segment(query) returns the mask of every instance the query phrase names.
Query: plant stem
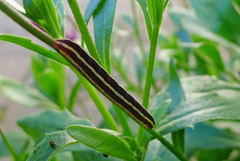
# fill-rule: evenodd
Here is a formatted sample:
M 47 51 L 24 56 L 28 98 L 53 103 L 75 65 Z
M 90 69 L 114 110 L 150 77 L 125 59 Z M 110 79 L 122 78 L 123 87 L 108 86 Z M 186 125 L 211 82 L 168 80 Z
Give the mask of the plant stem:
M 147 131 L 150 133 L 160 141 L 164 146 L 176 156 L 179 160 L 184 161 L 188 161 L 188 158 L 179 151 L 171 144 L 160 134 L 154 129 L 150 130 Z
M 0 9 L 11 18 L 17 23 L 29 32 L 50 46 L 52 46 L 54 42 L 53 38 L 52 38 L 46 33 L 41 30 L 34 25 L 25 17 L 20 13 L 18 12 L 5 1 L 1 0 L 0 3 Z
M 127 136 L 129 136 L 133 138 L 134 139 L 132 132 L 129 126 L 125 115 L 121 110 L 116 104 L 112 103 L 113 106 L 116 113 L 118 119 L 122 127 L 123 131 L 123 133 Z
M 148 61 L 147 72 L 145 86 L 143 96 L 143 101 L 142 105 L 147 109 L 148 109 L 149 100 L 151 87 L 152 81 L 153 71 L 155 56 L 157 44 L 158 35 L 159 31 L 159 25 L 154 25 L 153 28 L 153 32 L 151 41 L 150 50 L 149 59 Z M 138 135 L 137 140 L 139 144 L 142 140 L 143 134 L 144 129 L 140 126 L 139 127 Z
M 42 13 L 42 14 L 46 20 L 48 24 L 50 30 L 51 30 L 50 32 L 52 37 L 56 39 L 59 38 L 63 38 L 63 36 L 60 26 L 61 26 L 58 21 L 57 18 L 56 12 L 51 12 L 51 8 L 54 8 L 55 7 L 53 1 L 49 1 L 43 0 L 43 3 L 45 10 L 40 10 L 40 12 L 44 12 L 48 14 L 46 14 Z
M 84 20 L 83 16 L 82 16 L 80 8 L 78 4 L 77 0 L 68 0 L 69 5 L 71 9 L 77 23 L 79 29 L 81 33 L 83 39 L 86 44 L 86 45 L 91 56 L 101 65 L 102 65 L 102 62 L 97 50 L 93 41 L 91 37 L 88 29 Z
M 180 129 L 182 130 L 178 130 L 171 133 L 172 139 L 172 143 L 176 149 L 182 153 L 185 153 L 185 129 Z
M 134 24 L 135 29 L 135 33 L 140 49 L 143 59 L 144 61 L 145 59 L 145 52 L 142 40 L 140 34 L 139 28 L 138 25 L 139 27 L 137 16 L 135 4 L 134 0 L 131 0 L 132 11 L 133 13 L 134 22 L 135 26 Z
M 65 89 L 66 73 L 65 66 L 60 65 L 62 66 L 59 67 L 59 71 L 61 71 L 61 80 L 65 80 L 64 81 L 60 81 L 59 88 L 58 98 L 59 102 L 58 100 L 60 107 L 60 109 L 63 110 L 65 109 L 67 105 L 66 102 L 66 97 L 65 93 L 66 93 Z
M 71 113 L 73 110 L 74 105 L 78 95 L 78 93 L 81 87 L 81 82 L 78 80 L 74 86 L 73 85 L 72 89 L 69 99 L 68 108 Z
M 10 143 L 5 136 L 2 130 L 1 125 L 0 128 L 0 135 L 1 135 L 4 142 L 11 154 L 16 161 L 18 160 L 18 156 L 16 152 Z
M 75 73 L 76 74 L 83 85 L 94 102 L 98 109 L 101 114 L 106 122 L 110 129 L 120 132 L 119 128 L 118 128 L 117 124 L 108 110 L 101 98 L 94 87 L 77 71 L 74 67 L 70 65 L 70 67 Z
M 157 25 L 153 27 L 153 33 L 151 42 L 149 58 L 148 62 L 147 71 L 145 86 L 144 90 L 143 99 L 143 103 L 142 103 L 145 108 L 147 109 L 148 107 L 149 102 L 150 92 L 152 81 L 153 72 L 155 56 L 157 44 L 158 35 L 159 31 L 159 25 L 158 27 Z

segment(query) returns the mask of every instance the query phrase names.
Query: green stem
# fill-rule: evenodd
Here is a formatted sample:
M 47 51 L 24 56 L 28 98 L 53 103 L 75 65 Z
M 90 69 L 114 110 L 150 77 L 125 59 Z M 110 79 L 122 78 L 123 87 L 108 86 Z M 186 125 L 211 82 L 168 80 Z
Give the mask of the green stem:
M 66 104 L 65 89 L 65 81 L 63 82 L 59 85 L 59 93 L 58 97 L 59 101 L 60 109 L 63 110 L 66 108 Z
M 54 42 L 54 41 L 49 35 L 38 28 L 34 25 L 25 17 L 20 13 L 18 12 L 5 1 L 1 0 L 0 3 L 0 9 L 11 18 L 17 23 L 29 32 L 50 46 L 52 46 Z
M 154 129 L 150 130 L 147 131 L 150 133 L 156 138 L 170 151 L 180 160 L 183 161 L 188 161 L 188 158 L 179 151 L 171 144 L 160 134 Z
M 159 25 L 154 25 L 153 28 L 153 32 L 151 41 L 150 50 L 149 59 L 148 61 L 147 72 L 145 86 L 143 96 L 143 101 L 142 105 L 147 109 L 148 109 L 149 100 L 150 96 L 150 93 L 152 81 L 153 72 L 155 56 L 157 44 L 158 35 L 159 31 Z M 143 134 L 144 129 L 140 126 L 139 127 L 138 135 L 137 140 L 139 144 L 142 140 Z
M 131 0 L 131 3 L 133 15 L 135 26 L 134 24 L 135 29 L 135 33 L 140 49 L 143 59 L 144 61 L 145 59 L 145 52 L 142 40 L 140 35 L 140 31 L 138 26 L 139 26 L 138 20 L 137 17 L 136 9 L 134 0 Z
M 69 111 L 72 112 L 73 110 L 74 105 L 78 95 L 78 93 L 81 87 L 81 82 L 78 80 L 74 86 L 73 85 L 69 100 L 68 107 Z
M 185 153 L 185 129 L 182 129 L 171 133 L 172 139 L 172 143 L 176 149 L 178 149 L 181 153 Z
M 121 124 L 122 128 L 123 128 L 123 132 L 126 136 L 130 136 L 130 137 L 134 138 L 131 130 L 128 124 L 127 119 L 125 115 L 117 105 L 113 103 L 112 105 L 113 105 L 115 111 L 120 124 Z
M 0 135 L 1 135 L 4 142 L 10 152 L 14 159 L 15 160 L 17 161 L 18 160 L 18 156 L 16 152 L 10 143 L 5 136 L 1 128 L 1 125 L 0 128 Z
M 75 73 L 76 74 L 83 85 L 94 102 L 98 109 L 101 114 L 106 122 L 110 129 L 120 132 L 119 128 L 118 128 L 117 124 L 108 110 L 98 93 L 94 87 L 79 73 L 74 67 L 70 66 L 71 68 Z
M 98 53 L 94 43 L 91 37 L 88 29 L 85 22 L 78 4 L 77 0 L 68 0 L 69 5 L 71 9 L 77 23 L 79 29 L 81 33 L 83 39 L 86 45 L 91 56 L 101 65 L 102 65 L 102 62 L 100 57 Z
M 57 39 L 58 38 L 62 38 L 63 36 L 60 26 L 62 25 L 58 24 L 59 23 L 57 19 L 57 15 L 55 13 L 57 12 L 51 12 L 51 9 L 49 8 L 55 8 L 53 1 L 50 1 L 46 2 L 46 0 L 44 0 L 43 3 L 45 10 L 40 10 L 40 12 L 46 12 L 41 14 L 44 15 L 45 18 L 48 24 L 50 30 L 51 30 L 50 32 L 52 37 Z M 48 14 L 45 14 L 46 13 Z
M 59 100 L 60 109 L 63 110 L 66 108 L 66 99 L 65 92 L 66 94 L 65 87 L 66 73 L 65 68 L 64 66 L 60 66 L 61 69 L 58 70 L 62 72 L 61 79 L 65 81 L 60 81 L 59 88 L 58 100 Z
M 143 103 L 142 103 L 145 108 L 147 109 L 148 107 L 149 102 L 150 92 L 152 81 L 153 72 L 155 56 L 157 44 L 158 35 L 159 31 L 159 25 L 158 27 L 157 25 L 153 27 L 153 32 L 150 48 L 149 60 L 148 61 L 147 72 L 145 85 L 143 97 Z

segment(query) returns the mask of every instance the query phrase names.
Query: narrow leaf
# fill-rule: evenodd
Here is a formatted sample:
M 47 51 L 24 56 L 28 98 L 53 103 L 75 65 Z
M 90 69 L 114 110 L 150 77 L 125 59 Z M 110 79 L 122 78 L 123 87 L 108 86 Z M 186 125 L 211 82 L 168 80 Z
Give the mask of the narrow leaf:
M 187 77 L 181 79 L 181 83 L 186 95 L 186 102 L 182 102 L 173 112 L 168 115 L 161 121 L 159 127 L 156 129 L 164 134 L 188 127 L 193 127 L 196 123 L 201 122 L 206 120 L 219 119 L 225 119 L 234 120 L 239 119 L 239 110 L 238 106 L 240 93 L 240 85 L 219 80 L 215 77 L 203 76 L 195 76 L 193 77 Z M 160 102 L 169 99 L 169 92 L 165 89 L 160 92 L 154 97 L 153 102 Z
M 88 4 L 87 8 L 84 15 L 84 19 L 86 23 L 87 25 L 89 21 L 94 12 L 97 8 L 99 4 L 101 1 L 102 0 L 90 0 Z
M 36 23 L 50 35 L 54 38 L 62 38 L 64 35 L 64 27 L 62 22 L 64 22 L 63 17 L 64 19 L 63 12 L 63 4 L 62 0 L 47 1 L 45 0 L 33 0 L 35 1 L 29 0 L 23 0 L 24 7 L 26 11 L 26 16 Z M 55 6 L 56 4 L 56 8 Z
M 194 0 L 190 0 L 190 2 L 193 8 L 198 19 L 203 22 L 205 26 L 215 33 L 234 43 L 239 44 L 240 33 L 238 32 L 240 24 L 240 17 L 239 12 L 235 9 L 231 0 L 214 0 L 208 1 L 200 0 L 196 1 Z
M 68 108 L 71 112 L 72 111 L 76 100 L 78 95 L 79 90 L 80 90 L 82 85 L 79 79 L 72 88 L 68 104 Z
M 145 0 L 137 0 L 137 1 L 141 7 L 142 11 L 144 15 L 146 26 L 148 34 L 148 37 L 150 41 L 152 37 L 152 24 L 148 10 L 148 8 L 147 1 Z
M 37 143 L 41 141 L 44 137 L 46 133 L 50 133 L 62 130 L 64 130 L 66 126 L 77 124 L 92 126 L 92 123 L 86 119 L 82 119 L 77 117 L 72 114 L 67 110 L 61 111 L 50 110 L 46 110 L 38 114 L 36 114 L 28 115 L 22 118 L 17 121 L 18 125 L 29 135 L 34 138 L 35 142 Z
M 9 4 L 19 12 L 23 14 L 25 14 L 26 13 L 24 9 L 23 7 L 22 9 L 22 6 L 18 4 L 15 0 L 6 0 Z
M 63 131 L 56 132 L 54 133 L 46 134 L 46 136 L 36 147 L 31 154 L 27 160 L 27 161 L 46 160 L 51 160 L 52 157 L 62 149 L 67 146 L 78 143 L 76 140 L 69 136 L 65 130 Z
M 26 38 L 16 36 L 12 35 L 3 34 L 1 35 L 0 33 L 0 40 L 1 40 L 13 43 L 21 46 L 25 48 L 29 49 L 42 55 L 42 56 L 50 58 L 62 64 L 67 65 L 68 65 L 68 62 L 59 54 L 58 53 L 51 50 L 45 48 L 37 44 L 31 42 L 31 40 Z
M 121 159 L 130 161 L 135 160 L 134 154 L 130 148 L 125 141 L 122 140 L 118 137 L 112 134 L 101 129 L 85 126 L 73 125 L 75 126 L 70 126 L 66 128 L 68 134 L 80 142 L 94 149 L 110 156 L 113 156 Z
M 183 10 L 179 8 L 175 8 L 168 11 L 171 17 L 175 20 L 175 23 L 189 32 L 193 34 L 195 34 L 209 40 L 216 42 L 220 44 L 228 49 L 234 50 L 237 54 L 240 54 L 240 47 L 234 43 L 226 39 L 220 35 L 216 33 L 215 33 L 205 26 L 203 22 L 202 22 L 190 11 Z
M 180 103 L 180 102 L 185 100 L 185 94 L 180 81 L 175 64 L 174 65 L 174 60 L 172 59 L 171 58 L 169 66 L 170 76 L 170 83 L 168 89 L 170 94 L 170 98 L 172 101 L 171 105 L 168 110 L 169 113 L 175 109 Z
M 230 83 L 225 81 L 219 80 L 216 77 L 212 76 L 195 76 L 191 77 L 181 78 L 181 83 L 183 87 L 186 94 L 186 99 L 188 100 L 196 98 L 209 93 L 210 92 L 212 92 L 224 90 L 232 90 L 233 92 L 236 91 L 240 91 L 240 87 L 238 84 Z
M 236 120 L 240 119 L 240 115 L 239 104 L 240 102 L 238 98 L 240 97 L 240 93 L 232 90 L 224 90 L 214 93 L 210 93 L 200 97 L 187 101 L 179 106 L 170 114 L 163 119 L 160 124 L 158 129 L 157 130 L 164 134 L 175 131 L 182 128 L 191 127 L 197 123 L 208 120 L 215 119 L 223 119 Z M 232 96 L 235 95 L 235 97 Z
M 21 130 L 17 129 L 19 130 L 12 130 L 6 133 L 6 137 L 7 139 L 13 147 L 14 149 L 18 154 L 30 152 L 30 147 L 33 145 L 31 141 L 30 143 L 30 138 Z M 5 144 L 2 138 L 0 136 L 0 158 L 10 156 L 11 154 Z
M 197 150 L 202 149 L 215 149 L 234 148 L 239 148 L 240 146 L 240 137 L 237 135 L 233 133 L 231 133 L 215 127 L 209 124 L 205 124 L 201 123 L 195 126 L 194 129 L 190 128 L 186 129 L 186 147 L 187 155 L 191 155 L 192 154 Z
M 150 104 L 149 110 L 153 115 L 155 122 L 155 128 L 154 126 L 155 130 L 157 128 L 159 123 L 162 119 L 166 113 L 171 103 L 171 100 L 164 100 L 164 101 L 158 104 L 157 103 L 153 101 L 155 103 L 151 105 Z M 142 145 L 147 145 L 150 141 L 152 137 L 152 136 L 149 132 L 145 131 L 144 132 L 144 136 L 142 140 Z
M 170 97 L 172 101 L 171 106 L 170 106 L 168 111 L 172 112 L 180 103 L 180 102 L 185 100 L 185 96 L 184 91 L 181 84 L 177 71 L 176 66 L 175 66 L 173 58 L 171 58 L 169 67 L 170 75 L 170 83 L 168 88 L 170 95 Z M 184 154 L 184 141 L 185 133 L 184 128 L 183 130 L 179 130 L 172 133 L 172 141 L 174 146 L 179 149 L 179 151 L 183 152 Z
M 166 113 L 171 103 L 171 102 L 170 98 L 169 100 L 164 100 L 164 101 L 160 103 L 154 102 L 154 103 L 150 105 L 149 110 L 151 114 L 152 112 L 155 121 L 155 125 L 154 129 L 155 128 L 157 127 L 159 123 L 162 119 Z
M 58 106 L 54 103 L 48 99 L 38 91 L 29 87 L 28 87 L 24 84 L 16 82 L 8 78 L 1 76 L 0 77 L 0 91 L 7 97 L 13 101 L 21 104 L 27 107 L 31 107 L 31 108 L 35 107 L 46 108 L 58 108 Z
M 104 66 L 107 70 L 109 72 L 111 71 L 110 58 L 110 46 L 112 31 L 113 26 L 114 18 L 116 3 L 118 1 L 114 0 L 103 0 L 98 6 L 97 10 L 95 11 L 93 16 L 94 26 L 94 34 L 96 47 L 100 56 L 100 57 L 104 63 Z
M 62 109 L 66 106 L 65 99 L 65 81 L 66 73 L 64 67 L 64 66 L 49 59 L 46 59 L 37 55 L 32 55 L 32 69 L 36 83 L 37 87 L 41 88 L 40 89 L 48 98 L 52 100 Z
M 109 156 L 107 158 L 103 156 L 103 153 L 98 152 L 92 149 L 88 148 L 87 150 L 82 151 L 72 152 L 72 153 L 74 160 L 75 161 L 104 161 L 108 160 L 115 161 L 120 161 L 122 160 Z

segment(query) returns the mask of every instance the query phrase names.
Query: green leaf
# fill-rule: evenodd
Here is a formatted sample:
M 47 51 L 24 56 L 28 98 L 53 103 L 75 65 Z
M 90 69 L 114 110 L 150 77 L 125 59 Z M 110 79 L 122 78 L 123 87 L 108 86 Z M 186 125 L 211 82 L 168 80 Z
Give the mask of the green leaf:
M 92 149 L 88 148 L 87 150 L 82 151 L 72 152 L 73 158 L 74 156 L 74 161 L 104 161 L 108 160 L 115 161 L 119 161 L 121 160 L 110 156 L 107 157 L 107 158 L 103 156 L 103 153 L 98 152 Z
M 186 96 L 186 99 L 189 100 L 205 95 L 211 92 L 215 92 L 225 90 L 238 91 L 240 90 L 240 86 L 238 84 L 230 83 L 225 81 L 219 80 L 215 77 L 213 76 L 209 76 L 205 75 L 207 76 L 196 76 L 183 78 L 181 79 L 181 83 L 185 92 Z
M 157 41 L 160 48 L 161 46 L 162 50 L 165 49 L 179 49 L 178 42 L 179 44 L 178 40 L 179 41 L 178 37 L 175 35 L 170 35 L 162 31 L 161 30 L 158 37 L 158 41 Z
M 14 0 L 8 0 L 7 2 L 15 9 L 19 12 L 23 14 L 25 14 L 26 13 L 23 7 L 20 5 Z
M 72 111 L 76 100 L 78 95 L 79 90 L 80 90 L 82 85 L 79 79 L 72 88 L 68 104 L 68 109 L 69 107 L 70 113 Z
M 64 131 L 54 132 L 55 133 L 46 134 L 46 136 L 35 148 L 27 160 L 27 161 L 46 160 L 51 160 L 52 157 L 62 149 L 73 144 L 79 143 L 76 140 L 69 136 L 65 130 Z M 50 142 L 52 143 L 50 146 Z
M 44 138 L 45 134 L 46 133 L 50 133 L 62 130 L 65 130 L 66 127 L 70 125 L 79 124 L 85 125 L 92 126 L 92 123 L 88 120 L 79 118 L 70 113 L 68 110 L 61 111 L 51 110 L 46 110 L 38 114 L 36 114 L 28 115 L 18 120 L 17 123 L 25 132 L 33 138 L 36 143 L 38 143 Z
M 162 119 L 166 113 L 171 103 L 171 102 L 170 98 L 169 100 L 165 100 L 161 102 L 156 101 L 158 100 L 152 102 L 152 103 L 149 108 L 150 113 L 152 113 L 155 121 L 155 125 L 154 129 L 155 128 L 157 127 L 159 123 Z
M 196 159 L 199 161 L 213 161 L 226 160 L 230 160 L 229 157 L 232 151 L 231 149 L 212 149 L 210 150 L 201 150 L 196 153 Z
M 105 67 L 107 71 L 111 73 L 110 54 L 110 46 L 112 31 L 114 19 L 115 10 L 116 4 L 116 0 L 104 0 L 99 4 L 97 9 L 94 13 L 93 17 L 94 27 L 94 34 L 96 47 Z
M 146 154 L 145 161 L 179 161 L 179 159 L 171 152 L 156 139 L 154 140 L 153 140 L 149 143 L 148 150 Z M 171 138 L 169 137 L 166 138 L 169 140 L 168 138 Z
M 26 10 L 26 16 L 28 17 L 39 25 L 44 30 L 50 34 L 53 38 L 60 38 L 64 37 L 63 16 L 63 12 L 61 16 L 61 11 L 63 11 L 63 4 L 62 0 L 48 1 L 50 0 L 24 0 L 23 2 L 25 10 Z M 55 8 L 54 3 L 54 1 L 56 6 Z
M 178 75 L 176 66 L 175 66 L 173 58 L 172 59 L 171 57 L 169 66 L 170 76 L 170 83 L 168 88 L 172 102 L 168 110 L 168 111 L 172 112 L 181 102 L 185 100 L 185 94 L 183 89 Z M 185 131 L 183 130 L 177 130 L 179 131 L 174 131 L 172 134 L 172 140 L 173 144 L 177 149 L 183 153 L 184 153 L 184 143 Z
M 56 160 L 59 161 L 74 161 L 72 154 L 72 152 L 68 151 L 61 151 L 57 153 L 51 160 L 52 161 Z M 74 145 L 76 145 L 75 143 Z
M 8 78 L 1 76 L 0 77 L 0 91 L 7 97 L 13 101 L 21 104 L 27 107 L 31 107 L 31 108 L 35 107 L 48 108 L 58 108 L 57 105 L 48 99 L 38 91 L 29 87 L 28 87 L 24 84 L 16 82 Z
M 215 149 L 234 148 L 239 148 L 240 146 L 240 138 L 237 134 L 231 133 L 215 127 L 209 124 L 198 123 L 193 129 L 190 128 L 186 129 L 186 151 L 188 156 L 194 154 L 196 150 L 203 149 L 207 150 L 210 149 Z
M 37 44 L 31 42 L 31 40 L 26 38 L 15 36 L 14 35 L 0 34 L 0 40 L 1 40 L 13 43 L 19 45 L 23 47 L 31 50 L 38 53 L 43 56 L 54 60 L 62 64 L 67 65 L 69 64 L 61 55 L 56 52 L 53 51 L 45 48 Z
M 146 76 L 146 69 L 144 65 L 143 66 L 144 62 L 143 58 L 141 58 L 139 54 L 135 52 L 134 53 L 135 70 L 137 77 L 139 86 L 142 86 L 143 81 L 145 76 Z
M 56 15 L 59 22 L 61 26 L 61 31 L 63 34 L 64 36 L 65 30 L 65 24 L 64 20 L 65 16 L 64 5 L 63 0 L 53 0 L 55 8 Z
M 44 59 L 44 58 L 37 55 L 33 55 L 32 58 L 32 69 L 37 85 L 46 96 L 52 100 L 57 104 L 63 109 L 66 105 L 65 100 L 65 79 L 66 75 L 64 67 L 60 64 L 48 59 Z
M 86 23 L 87 25 L 89 21 L 94 12 L 97 8 L 101 1 L 102 0 L 90 0 L 88 4 L 87 8 L 84 15 L 84 19 Z
M 193 127 L 196 123 L 201 122 L 207 120 L 220 119 L 224 119 L 233 120 L 240 119 L 240 112 L 238 109 L 239 100 L 240 92 L 240 86 L 236 84 L 233 84 L 226 82 L 218 80 L 214 77 L 204 76 L 197 76 L 193 77 L 188 77 L 180 80 L 186 96 L 186 102 L 182 102 L 173 112 L 168 115 L 161 121 L 159 126 L 156 130 L 164 134 L 188 127 Z M 165 90 L 156 95 L 154 99 L 158 99 L 158 101 L 162 101 L 169 98 L 169 93 Z
M 5 134 L 8 140 L 13 147 L 15 151 L 19 154 L 23 154 L 27 153 L 31 151 L 30 149 L 33 145 L 31 141 L 30 143 L 30 138 L 21 130 L 11 130 Z M 4 157 L 9 156 L 11 155 L 9 151 L 1 137 L 0 138 L 0 158 Z
M 110 156 L 113 156 L 121 159 L 130 161 L 132 160 L 136 160 L 134 156 L 134 154 L 127 143 L 118 137 L 111 133 L 104 131 L 104 130 L 86 126 L 73 125 L 75 126 L 70 126 L 66 128 L 68 134 L 80 142 L 94 149 Z
M 170 94 L 170 98 L 172 101 L 172 102 L 168 110 L 169 113 L 171 113 L 181 102 L 185 100 L 185 94 L 180 81 L 175 64 L 174 65 L 174 61 L 172 58 L 170 61 L 169 67 L 170 77 L 170 81 L 168 89 Z
M 164 4 L 164 0 L 149 0 L 147 1 L 148 3 L 148 9 L 151 19 L 153 25 L 157 25 L 159 26 L 161 24 L 163 11 L 164 9 L 163 10 Z
M 158 100 L 153 100 L 153 101 L 149 108 L 150 114 L 151 112 L 153 116 L 155 121 L 155 128 L 154 126 L 155 130 L 157 128 L 159 123 L 162 119 L 166 113 L 171 103 L 171 100 L 165 100 L 161 102 L 158 102 Z M 152 136 L 149 132 L 145 131 L 144 132 L 144 138 L 142 140 L 142 145 L 147 145 L 150 141 L 152 137 Z
M 145 0 L 137 0 L 137 1 L 139 4 L 141 8 L 144 15 L 146 26 L 148 34 L 148 37 L 150 41 L 152 37 L 152 27 L 153 29 L 152 25 L 150 15 L 149 16 L 147 1 Z
M 159 152 L 159 147 L 160 149 L 161 143 L 159 141 L 155 140 L 153 140 L 153 142 L 152 140 L 148 146 L 148 150 L 145 157 L 145 161 L 152 161 L 156 159 L 157 158 L 159 158 L 159 161 L 160 161 L 161 158 L 158 156 Z
M 198 64 L 198 68 L 201 69 L 204 74 L 217 75 L 218 75 L 223 71 L 225 70 L 224 64 L 221 57 L 220 53 L 218 50 L 216 45 L 212 45 L 211 43 L 205 42 L 204 44 L 197 48 L 193 51 L 194 53 Z
M 223 119 L 236 120 L 240 119 L 240 113 L 239 106 L 238 106 L 240 102 L 236 97 L 231 97 L 234 95 L 239 97 L 240 95 L 239 90 L 238 92 L 231 90 L 222 90 L 224 91 L 214 93 L 210 93 L 206 95 L 187 101 L 179 106 L 170 114 L 164 118 L 160 124 L 158 129 L 157 130 L 164 134 L 184 128 L 188 127 L 192 127 L 195 124 L 206 120 L 219 119 Z
M 173 8 L 175 9 L 171 9 L 167 12 L 169 12 L 170 16 L 179 27 L 183 28 L 189 32 L 193 34 L 195 34 L 203 38 L 210 40 L 219 44 L 220 44 L 228 49 L 230 49 L 237 53 L 238 54 L 240 54 L 240 47 L 236 44 L 226 39 L 220 35 L 216 33 L 215 33 L 208 28 L 207 28 L 205 24 L 198 19 L 191 11 L 180 9 L 182 8 Z
M 24 8 L 29 18 L 30 17 L 33 19 L 40 19 L 42 18 L 41 14 L 40 13 L 39 15 L 40 11 L 38 7 L 36 2 L 31 0 L 23 0 L 23 2 Z
M 196 1 L 194 0 L 190 0 L 191 4 L 197 16 L 209 29 L 228 40 L 234 43 L 239 44 L 240 33 L 238 32 L 240 24 L 240 16 L 238 12 L 237 12 L 232 4 L 231 0 L 214 0 L 208 1 L 200 0 Z

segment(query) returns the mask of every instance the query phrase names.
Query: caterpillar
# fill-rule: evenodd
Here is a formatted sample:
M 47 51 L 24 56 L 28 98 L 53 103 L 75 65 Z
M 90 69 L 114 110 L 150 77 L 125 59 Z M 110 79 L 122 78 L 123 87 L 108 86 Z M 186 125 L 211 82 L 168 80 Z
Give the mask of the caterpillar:
M 53 45 L 53 48 L 60 52 L 63 57 L 79 72 L 98 90 L 106 97 L 111 101 L 116 104 L 126 113 L 138 123 L 142 126 L 148 129 L 152 129 L 154 127 L 155 123 L 154 119 L 150 113 L 140 104 L 124 89 L 108 74 L 106 70 L 105 70 L 88 54 L 76 43 L 68 39 L 56 39 Z

